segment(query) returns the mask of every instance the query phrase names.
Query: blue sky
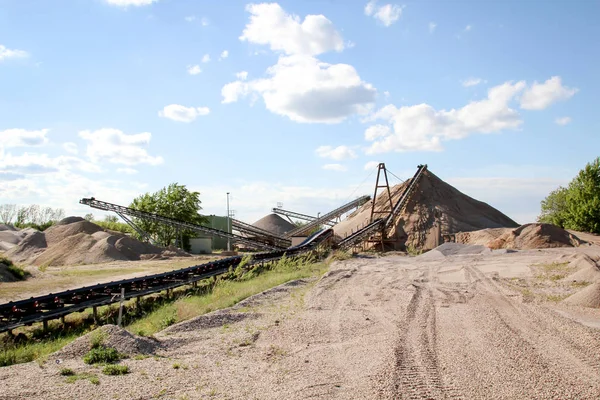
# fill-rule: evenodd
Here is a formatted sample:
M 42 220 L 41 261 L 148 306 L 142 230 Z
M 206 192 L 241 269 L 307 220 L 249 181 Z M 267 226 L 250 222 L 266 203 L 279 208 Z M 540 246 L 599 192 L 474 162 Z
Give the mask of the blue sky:
M 539 202 L 553 189 L 568 182 L 585 164 L 599 155 L 600 141 L 597 111 L 600 26 L 596 20 L 600 7 L 599 1 L 507 1 L 491 2 L 408 1 L 404 2 L 320 0 L 262 3 L 185 0 L 0 0 L 0 203 L 38 204 L 64 208 L 68 214 L 82 215 L 90 211 L 77 203 L 86 196 L 126 205 L 136 196 L 176 181 L 200 192 L 205 213 L 224 214 L 228 191 L 237 217 L 252 223 L 281 201 L 286 209 L 312 214 L 325 212 L 357 196 L 373 192 L 375 163 L 382 162 L 402 180 L 412 176 L 418 164 L 427 163 L 431 171 L 467 194 L 491 204 L 519 222 L 532 222 L 539 212 Z

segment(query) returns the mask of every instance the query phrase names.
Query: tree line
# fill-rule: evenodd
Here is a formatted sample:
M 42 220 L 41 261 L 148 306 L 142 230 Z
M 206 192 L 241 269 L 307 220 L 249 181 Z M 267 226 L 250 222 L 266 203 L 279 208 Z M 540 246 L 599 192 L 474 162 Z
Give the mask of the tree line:
M 43 207 L 39 205 L 35 204 L 24 206 L 19 206 L 15 204 L 0 204 L 0 222 L 9 225 L 13 225 L 19 228 L 33 227 L 40 230 L 43 230 L 65 217 L 65 211 L 61 208 Z
M 587 164 L 569 184 L 567 187 L 560 187 L 550 193 L 541 203 L 541 213 L 538 218 L 538 222 L 548 223 L 556 225 L 565 229 L 570 229 L 600 234 L 600 156 L 593 161 Z

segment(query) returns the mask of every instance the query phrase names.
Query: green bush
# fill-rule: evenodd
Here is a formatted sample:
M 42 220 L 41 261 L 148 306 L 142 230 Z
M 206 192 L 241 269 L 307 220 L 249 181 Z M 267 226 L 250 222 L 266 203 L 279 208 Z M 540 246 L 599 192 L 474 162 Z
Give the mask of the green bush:
M 130 372 L 128 366 L 124 365 L 108 365 L 103 368 L 102 372 L 106 375 L 124 375 Z
M 68 368 L 62 368 L 60 371 L 60 375 L 65 376 L 70 376 L 74 375 L 74 371 L 72 369 Z
M 110 363 L 120 360 L 122 357 L 115 348 L 107 347 L 109 348 L 101 347 L 97 347 L 92 349 L 83 357 L 83 361 L 87 364 Z

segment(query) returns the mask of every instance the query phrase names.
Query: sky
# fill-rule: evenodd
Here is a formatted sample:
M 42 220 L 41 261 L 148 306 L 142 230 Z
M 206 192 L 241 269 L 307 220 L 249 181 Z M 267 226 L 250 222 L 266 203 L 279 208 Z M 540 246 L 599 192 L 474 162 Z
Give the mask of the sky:
M 281 203 L 284 209 L 313 215 L 324 213 L 374 189 L 377 163 L 386 163 L 393 185 L 412 176 L 419 164 L 428 164 L 429 170 L 469 196 L 487 202 L 520 223 L 534 222 L 542 199 L 558 186 L 567 184 L 584 165 L 600 155 L 598 106 L 600 58 L 600 1 L 407 1 L 303 0 L 260 3 L 232 0 L 0 0 L 0 203 L 31 204 L 64 208 L 67 215 L 104 214 L 77 203 L 84 196 L 127 206 L 135 197 L 177 182 L 199 192 L 204 214 L 226 215 L 227 193 L 237 219 L 252 223 Z

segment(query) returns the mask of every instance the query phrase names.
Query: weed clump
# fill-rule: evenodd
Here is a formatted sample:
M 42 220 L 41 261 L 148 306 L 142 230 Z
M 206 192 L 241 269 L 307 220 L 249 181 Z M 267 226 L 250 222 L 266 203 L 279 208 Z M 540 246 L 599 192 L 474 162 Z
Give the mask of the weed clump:
M 75 375 L 74 371 L 72 369 L 68 368 L 62 368 L 60 371 L 60 375 L 63 376 L 71 376 Z
M 124 365 L 107 365 L 102 370 L 103 374 L 108 375 L 124 375 L 130 372 L 128 366 Z
M 110 363 L 116 362 L 122 358 L 118 351 L 114 348 L 97 347 L 92 349 L 83 357 L 83 361 L 87 364 Z

